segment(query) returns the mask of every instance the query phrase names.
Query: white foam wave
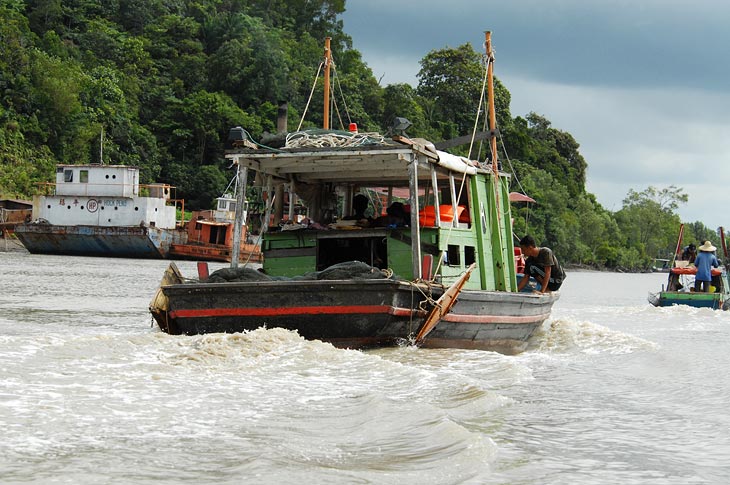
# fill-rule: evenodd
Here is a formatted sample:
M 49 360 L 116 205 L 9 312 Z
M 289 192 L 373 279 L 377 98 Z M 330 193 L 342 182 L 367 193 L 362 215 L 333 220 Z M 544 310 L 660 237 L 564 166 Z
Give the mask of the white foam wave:
M 567 353 L 574 352 L 591 353 L 626 354 L 641 350 L 656 350 L 658 345 L 650 341 L 587 321 L 582 321 L 568 318 L 552 319 L 547 327 L 543 326 L 534 333 L 529 342 L 529 351 L 549 353 Z

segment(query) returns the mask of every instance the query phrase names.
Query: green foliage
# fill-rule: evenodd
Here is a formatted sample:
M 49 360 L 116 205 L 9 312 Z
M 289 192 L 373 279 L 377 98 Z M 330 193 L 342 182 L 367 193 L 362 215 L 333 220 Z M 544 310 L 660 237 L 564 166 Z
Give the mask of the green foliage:
M 654 257 L 667 257 L 673 254 L 676 244 L 676 234 L 681 223 L 679 216 L 674 213 L 680 203 L 687 202 L 687 196 L 682 190 L 673 186 L 660 190 L 650 186 L 640 193 L 630 189 L 627 196 L 623 202 L 623 208 L 616 213 L 616 220 L 618 225 L 625 237 L 625 243 L 628 248 L 634 248 L 646 257 L 646 266 Z
M 447 139 L 471 133 L 473 129 L 484 82 L 483 55 L 476 52 L 468 42 L 454 49 L 448 48 L 429 52 L 421 61 L 421 69 L 418 74 L 419 83 L 417 90 L 421 98 L 433 100 L 433 105 L 427 111 L 428 121 L 433 125 L 441 128 L 442 139 Z M 495 81 L 495 106 L 498 126 L 505 127 L 511 125 L 511 116 L 509 112 L 510 94 L 500 82 Z

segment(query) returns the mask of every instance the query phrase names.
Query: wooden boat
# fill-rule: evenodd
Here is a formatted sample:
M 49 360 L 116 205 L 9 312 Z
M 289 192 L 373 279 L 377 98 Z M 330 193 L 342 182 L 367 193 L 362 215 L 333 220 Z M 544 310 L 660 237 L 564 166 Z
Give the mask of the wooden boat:
M 672 260 L 670 259 L 659 258 L 655 258 L 651 268 L 652 272 L 656 272 L 669 273 L 670 271 L 670 264 L 672 264 Z
M 11 251 L 27 251 L 20 241 L 14 236 L 15 227 L 20 224 L 30 221 L 32 217 L 32 202 L 23 200 L 11 199 L 0 199 L 0 251 L 8 252 Z
M 721 243 L 725 258 L 725 268 L 713 268 L 711 272 L 712 279 L 710 292 L 694 292 L 694 277 L 698 269 L 688 262 L 677 259 L 681 250 L 684 224 L 680 228 L 677 246 L 671 265 L 666 286 L 662 285 L 661 291 L 654 293 L 649 293 L 648 300 L 652 305 L 659 307 L 666 307 L 674 305 L 684 305 L 699 308 L 706 308 L 728 310 L 730 306 L 730 285 L 728 279 L 728 253 L 724 236 L 724 229 L 720 227 Z
M 304 146 L 274 149 L 238 148 L 225 156 L 237 165 L 242 183 L 237 194 L 238 208 L 245 205 L 245 186 L 250 170 L 266 183 L 268 195 L 281 186 L 304 201 L 309 221 L 263 232 L 263 272 L 239 267 L 235 259 L 226 275 L 246 273 L 248 281 L 214 281 L 187 282 L 172 264 L 149 307 L 161 330 L 173 334 L 197 334 L 213 332 L 241 332 L 263 327 L 280 327 L 296 331 L 305 338 L 323 340 L 340 347 L 361 348 L 417 341 L 422 346 L 496 350 L 508 354 L 525 350 L 529 336 L 547 319 L 559 294 L 517 292 L 517 274 L 509 198 L 509 175 L 498 169 L 496 138 L 491 138 L 493 158 L 483 164 L 437 150 L 427 141 L 398 136 L 388 140 L 352 133 L 344 146 Z M 404 222 L 362 227 L 329 220 L 339 206 L 344 216 L 354 193 L 379 192 L 384 186 L 391 195 L 398 189 L 407 195 L 403 205 L 411 210 Z M 489 82 L 489 127 L 495 133 L 492 87 Z M 341 270 L 346 267 L 357 269 L 345 278 Z M 491 62 L 491 38 L 487 32 L 487 51 Z M 348 139 L 347 133 L 337 133 L 338 137 Z M 446 302 L 441 311 L 432 311 Z
M 23 200 L 11 199 L 0 199 L 0 237 L 13 234 L 15 227 L 19 224 L 30 221 L 32 217 L 32 202 Z
M 186 226 L 187 238 L 185 242 L 172 243 L 168 255 L 169 259 L 177 259 L 203 261 L 217 261 L 230 262 L 232 258 L 236 199 L 227 194 L 216 199 L 217 203 L 215 210 L 193 211 L 191 219 Z M 247 262 L 260 263 L 262 259 L 259 243 L 240 243 L 239 260 Z M 246 240 L 247 230 L 245 224 L 242 228 L 241 240 Z

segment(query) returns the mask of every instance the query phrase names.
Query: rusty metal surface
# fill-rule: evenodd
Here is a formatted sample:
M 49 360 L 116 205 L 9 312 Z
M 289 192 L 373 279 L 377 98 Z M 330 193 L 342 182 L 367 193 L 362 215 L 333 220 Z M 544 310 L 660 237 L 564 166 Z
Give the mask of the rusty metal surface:
M 213 261 L 230 262 L 232 249 L 228 246 L 224 245 L 200 244 L 173 244 L 170 248 L 168 254 L 169 259 L 195 260 L 198 261 Z M 261 262 L 263 258 L 258 246 L 246 244 L 241 246 L 239 261 Z
M 88 226 L 64 226 L 45 224 L 23 224 L 16 227 L 16 235 L 30 253 L 46 254 L 145 258 L 165 258 L 171 244 L 184 241 L 185 232 L 147 227 L 110 227 Z

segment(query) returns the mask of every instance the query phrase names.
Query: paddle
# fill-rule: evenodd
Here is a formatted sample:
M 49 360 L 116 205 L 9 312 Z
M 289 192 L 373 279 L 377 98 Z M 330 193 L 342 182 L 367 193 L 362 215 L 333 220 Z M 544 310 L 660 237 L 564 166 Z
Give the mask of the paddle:
M 467 269 L 441 296 L 436 302 L 434 307 L 427 316 L 416 337 L 416 345 L 420 345 L 428 334 L 434 329 L 443 316 L 449 312 L 455 303 L 458 296 L 464 285 L 468 280 L 472 271 L 476 268 L 476 263 L 472 263 Z

